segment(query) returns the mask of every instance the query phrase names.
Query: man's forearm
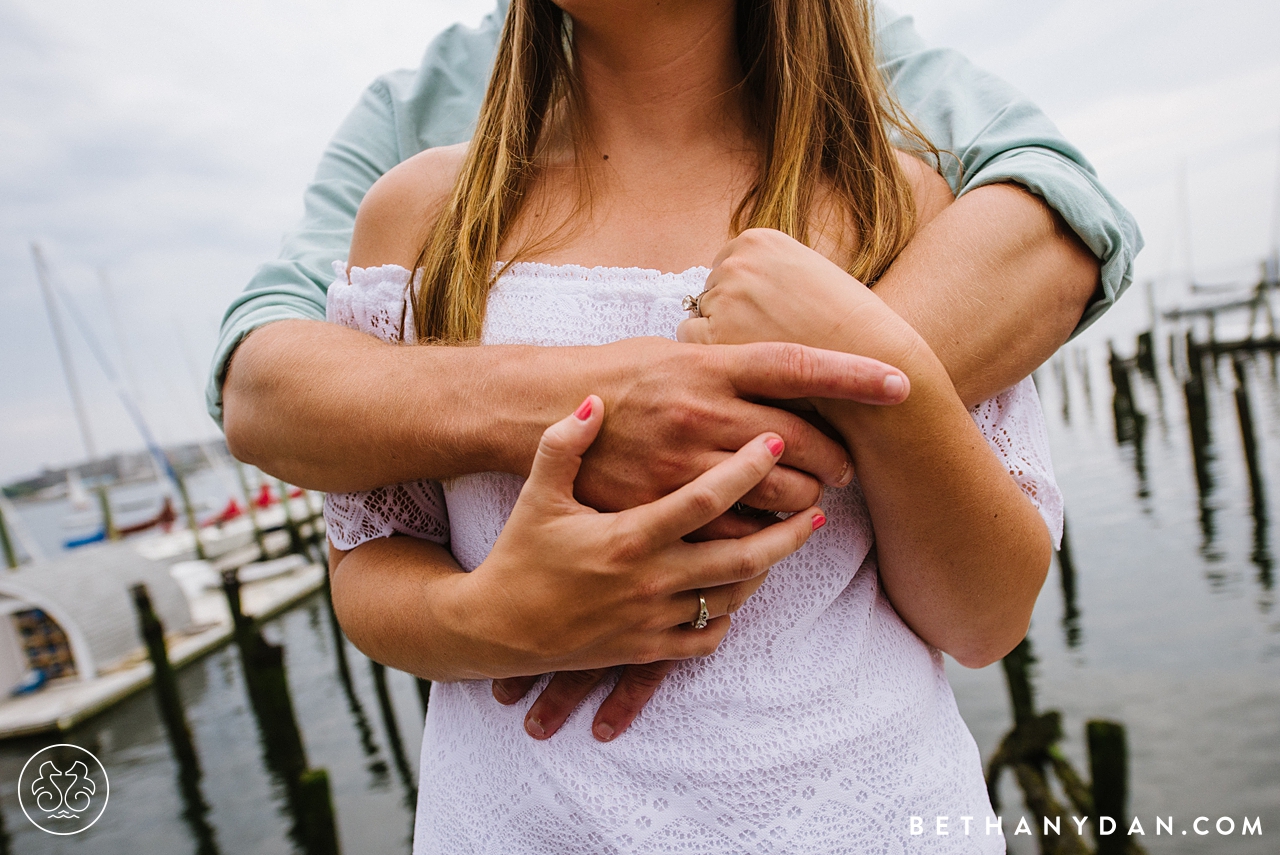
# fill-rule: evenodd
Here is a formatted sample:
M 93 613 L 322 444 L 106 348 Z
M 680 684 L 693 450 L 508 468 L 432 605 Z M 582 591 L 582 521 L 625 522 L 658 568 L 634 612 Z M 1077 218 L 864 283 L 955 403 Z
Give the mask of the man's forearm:
M 440 479 L 482 471 L 525 472 L 542 429 L 586 394 L 577 388 L 593 381 L 592 366 L 569 349 L 525 347 L 395 347 L 338 325 L 318 321 L 294 320 L 269 324 L 252 333 L 236 350 L 223 387 L 227 443 L 234 455 L 294 484 L 328 492 L 348 492 L 421 478 Z
M 989 185 L 964 194 L 923 228 L 875 286 L 875 293 L 913 326 L 942 362 L 965 405 L 972 406 L 1013 385 L 1048 359 L 1070 336 L 1098 285 L 1098 260 L 1040 199 L 1013 185 Z

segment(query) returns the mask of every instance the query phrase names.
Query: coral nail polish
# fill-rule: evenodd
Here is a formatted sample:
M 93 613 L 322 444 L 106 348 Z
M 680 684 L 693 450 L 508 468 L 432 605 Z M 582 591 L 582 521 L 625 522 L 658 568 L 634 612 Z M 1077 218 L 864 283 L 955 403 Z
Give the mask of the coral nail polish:
M 589 396 L 579 407 L 574 414 L 576 418 L 582 421 L 585 421 L 590 418 L 593 410 L 592 402 Z
M 775 437 L 766 441 L 766 446 L 774 457 L 779 457 L 783 452 L 785 446 L 782 440 Z
M 816 531 L 827 523 L 827 519 L 824 514 L 818 513 L 813 517 L 812 524 L 812 530 Z

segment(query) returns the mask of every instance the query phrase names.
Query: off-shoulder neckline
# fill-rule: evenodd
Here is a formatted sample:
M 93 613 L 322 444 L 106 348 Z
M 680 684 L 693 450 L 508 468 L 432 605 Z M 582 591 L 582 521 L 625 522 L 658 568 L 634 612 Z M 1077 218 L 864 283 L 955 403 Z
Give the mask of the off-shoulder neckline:
M 708 273 L 710 269 L 704 266 L 698 265 L 679 272 L 668 272 L 655 269 L 635 266 L 630 267 L 599 265 L 590 267 L 577 264 L 552 264 L 522 261 L 512 262 L 500 262 L 495 262 L 495 270 L 505 270 L 509 267 L 511 273 L 556 274 L 567 274 L 576 276 L 613 274 L 654 278 L 668 277 L 681 278 L 697 273 L 702 274 Z M 341 264 L 344 271 L 360 271 L 365 274 L 381 271 L 409 274 L 409 270 L 398 264 L 387 264 L 368 267 L 349 266 L 342 262 L 336 262 L 334 266 Z

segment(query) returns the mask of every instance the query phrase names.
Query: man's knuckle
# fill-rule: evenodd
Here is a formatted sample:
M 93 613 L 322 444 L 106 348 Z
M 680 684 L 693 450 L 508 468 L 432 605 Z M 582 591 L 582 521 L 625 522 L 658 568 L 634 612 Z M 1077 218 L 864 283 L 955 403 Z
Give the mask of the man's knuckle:
M 625 674 L 625 680 L 630 688 L 647 697 L 664 680 L 667 673 L 667 668 L 655 663 L 647 665 L 635 666 L 628 669 Z
M 666 594 L 667 585 L 664 577 L 650 573 L 646 573 L 635 579 L 633 584 L 632 593 L 635 600 L 642 603 L 649 603 L 660 598 Z M 651 609 L 640 622 L 641 629 L 654 630 L 661 629 L 661 618 Z
M 781 506 L 784 502 L 789 491 L 785 478 L 782 474 L 775 471 L 767 474 L 762 481 L 757 484 L 753 491 L 753 499 L 758 506 L 770 509 Z
M 611 539 L 613 555 L 616 562 L 623 565 L 631 564 L 641 560 L 652 552 L 651 537 L 647 531 L 636 525 L 627 525 L 618 527 Z

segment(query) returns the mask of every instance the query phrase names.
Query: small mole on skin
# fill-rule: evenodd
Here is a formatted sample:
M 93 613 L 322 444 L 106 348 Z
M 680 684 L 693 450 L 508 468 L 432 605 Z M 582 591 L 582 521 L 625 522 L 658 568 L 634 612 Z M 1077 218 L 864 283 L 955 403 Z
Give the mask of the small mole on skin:
M 603 157 L 604 160 L 608 160 L 609 158 L 610 157 L 606 154 L 604 154 Z

